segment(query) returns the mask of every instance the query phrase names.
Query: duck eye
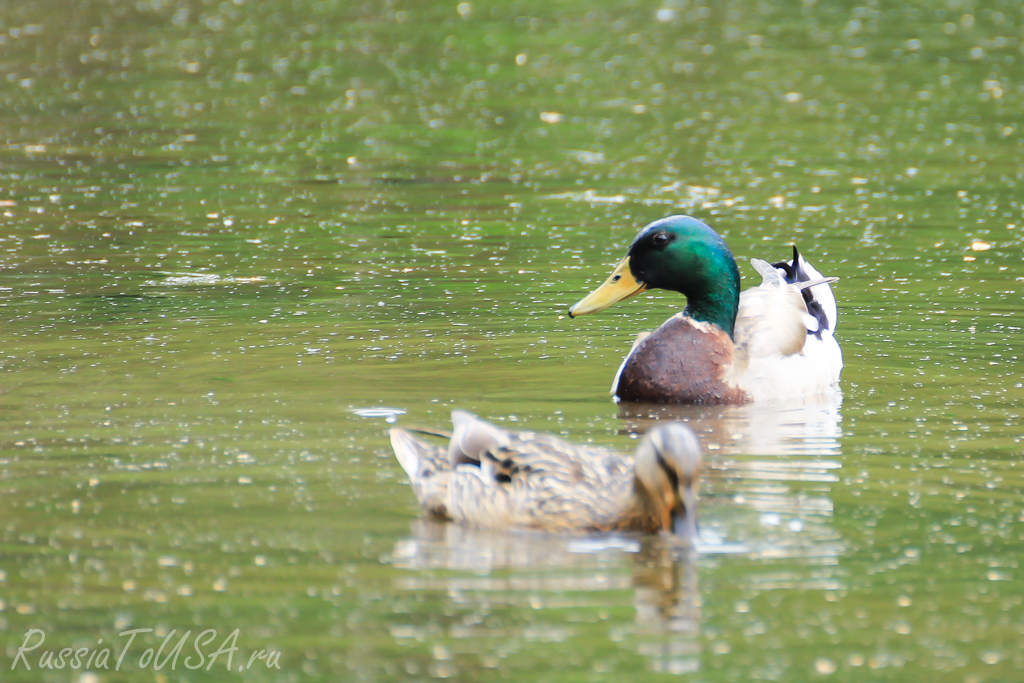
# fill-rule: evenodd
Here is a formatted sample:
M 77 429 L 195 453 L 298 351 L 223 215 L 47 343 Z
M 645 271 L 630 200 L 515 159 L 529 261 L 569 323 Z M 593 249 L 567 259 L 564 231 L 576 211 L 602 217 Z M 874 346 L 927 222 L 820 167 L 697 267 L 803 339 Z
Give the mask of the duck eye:
M 656 246 L 662 246 L 666 245 L 669 241 L 669 235 L 665 233 L 658 233 L 653 236 L 652 243 Z

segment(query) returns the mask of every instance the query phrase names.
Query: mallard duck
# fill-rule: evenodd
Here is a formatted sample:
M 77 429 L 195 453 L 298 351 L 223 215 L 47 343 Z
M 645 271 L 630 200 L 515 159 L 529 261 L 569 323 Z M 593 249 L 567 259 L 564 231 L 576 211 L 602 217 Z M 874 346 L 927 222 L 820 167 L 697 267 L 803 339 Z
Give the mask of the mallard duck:
M 597 312 L 648 289 L 661 288 L 685 294 L 688 306 L 653 332 L 639 336 L 617 372 L 611 391 L 619 400 L 664 403 L 733 404 L 808 396 L 835 390 L 843 364 L 840 348 L 833 335 L 838 310 L 829 284 L 838 278 L 824 278 L 793 248 L 793 260 L 773 264 L 754 258 L 751 263 L 763 279 L 761 285 L 740 293 L 740 277 L 736 262 L 722 238 L 705 223 L 688 216 L 672 216 L 650 223 L 639 232 L 626 255 L 603 284 L 569 310 L 571 317 Z
M 640 440 L 634 460 L 597 448 L 575 445 L 545 433 L 505 431 L 462 410 L 451 413 L 454 429 L 447 449 L 427 444 L 400 427 L 389 430 L 394 453 L 410 479 L 418 502 L 431 515 L 485 528 L 519 528 L 564 532 L 636 531 L 673 533 L 690 543 L 696 539 L 696 488 L 701 456 L 698 438 L 682 423 L 665 423 L 655 426 Z

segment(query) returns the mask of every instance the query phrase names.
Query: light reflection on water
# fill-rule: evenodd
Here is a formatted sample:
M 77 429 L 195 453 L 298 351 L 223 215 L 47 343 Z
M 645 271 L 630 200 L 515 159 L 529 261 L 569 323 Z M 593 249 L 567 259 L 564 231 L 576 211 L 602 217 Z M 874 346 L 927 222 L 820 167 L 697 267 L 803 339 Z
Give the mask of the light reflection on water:
M 380 406 L 369 408 L 352 408 L 351 412 L 357 416 L 363 418 L 383 418 L 387 423 L 392 424 L 396 422 L 398 417 L 405 414 L 406 410 L 399 408 L 392 408 Z

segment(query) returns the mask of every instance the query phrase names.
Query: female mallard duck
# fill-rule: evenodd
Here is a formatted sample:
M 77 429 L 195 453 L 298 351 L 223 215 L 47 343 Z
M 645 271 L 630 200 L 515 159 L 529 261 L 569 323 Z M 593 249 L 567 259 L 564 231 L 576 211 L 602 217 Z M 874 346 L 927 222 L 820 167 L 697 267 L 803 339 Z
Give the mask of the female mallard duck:
M 627 530 L 671 532 L 690 542 L 696 539 L 696 479 L 701 460 L 699 441 L 691 430 L 679 422 L 656 425 L 642 438 L 633 460 L 596 448 L 574 445 L 553 436 L 531 432 L 509 432 L 462 411 L 452 411 L 454 430 L 447 450 L 420 441 L 402 428 L 393 428 L 389 434 L 396 457 L 408 475 L 419 504 L 430 514 L 479 527 L 498 528 L 518 527 L 548 531 L 585 532 Z
M 833 336 L 838 310 L 829 284 L 838 278 L 824 278 L 793 248 L 793 261 L 771 264 L 755 258 L 750 261 L 763 279 L 762 285 L 739 293 L 740 277 L 735 260 L 721 237 L 703 222 L 687 216 L 672 216 L 650 223 L 639 232 L 626 255 L 605 283 L 570 309 L 570 317 L 596 312 L 648 289 L 661 288 L 685 294 L 688 306 L 653 332 L 640 335 L 620 367 L 611 390 L 620 400 L 668 403 L 735 404 L 813 395 L 835 390 L 843 364 L 840 347 Z

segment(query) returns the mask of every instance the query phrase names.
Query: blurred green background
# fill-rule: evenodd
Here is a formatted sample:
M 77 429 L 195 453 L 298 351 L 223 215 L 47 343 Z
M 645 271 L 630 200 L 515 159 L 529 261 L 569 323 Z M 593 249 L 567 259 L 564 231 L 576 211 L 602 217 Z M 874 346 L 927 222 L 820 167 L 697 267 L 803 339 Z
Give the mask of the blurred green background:
M 1020 371 L 1022 2 L 719 2 L 340 2 L 305 0 L 9 0 L 0 2 L 0 420 L 0 665 L 9 681 L 473 681 L 492 676 L 519 681 L 661 680 L 1016 681 L 1024 661 Z M 628 451 L 648 415 L 613 405 L 606 390 L 633 337 L 682 308 L 681 298 L 661 291 L 577 321 L 565 309 L 604 278 L 642 224 L 675 212 L 701 217 L 726 238 L 750 287 L 749 258 L 784 259 L 794 241 L 823 274 L 840 276 L 838 337 L 846 355 L 842 401 L 738 409 L 666 411 L 699 427 L 708 446 L 699 558 L 681 558 L 658 539 L 549 537 L 424 524 L 386 440 L 387 420 L 443 428 L 454 405 L 506 426 L 538 428 Z M 190 631 L 182 660 L 200 631 L 239 632 L 232 670 L 139 665 L 143 650 Z M 121 668 L 38 668 L 45 649 L 122 647 L 133 628 L 155 629 L 139 635 Z M 31 628 L 47 634 L 26 667 L 9 668 Z M 280 652 L 279 670 L 249 656 L 260 648 Z

